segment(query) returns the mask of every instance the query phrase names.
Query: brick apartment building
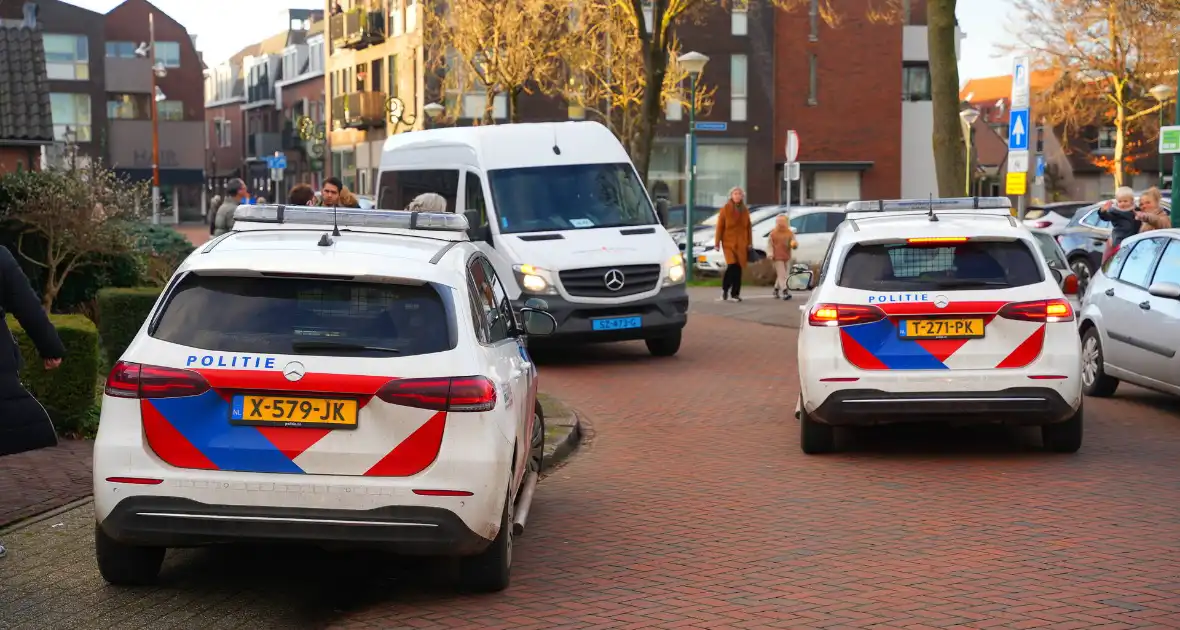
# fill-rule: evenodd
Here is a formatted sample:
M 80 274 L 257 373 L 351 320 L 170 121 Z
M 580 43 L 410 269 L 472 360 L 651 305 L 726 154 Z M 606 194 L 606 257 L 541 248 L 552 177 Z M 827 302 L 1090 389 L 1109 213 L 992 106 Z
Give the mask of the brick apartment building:
M 804 204 L 831 204 L 866 198 L 920 198 L 937 193 L 932 142 L 933 119 L 927 41 L 925 0 L 909 0 L 903 4 L 902 24 L 875 23 L 869 17 L 871 0 L 849 0 L 838 5 L 843 19 L 837 28 L 826 25 L 819 14 L 819 2 L 812 0 L 808 10 L 777 13 L 777 36 L 775 40 L 775 151 L 781 187 L 787 130 L 795 129 L 800 137 L 800 180 L 792 183 L 792 199 Z

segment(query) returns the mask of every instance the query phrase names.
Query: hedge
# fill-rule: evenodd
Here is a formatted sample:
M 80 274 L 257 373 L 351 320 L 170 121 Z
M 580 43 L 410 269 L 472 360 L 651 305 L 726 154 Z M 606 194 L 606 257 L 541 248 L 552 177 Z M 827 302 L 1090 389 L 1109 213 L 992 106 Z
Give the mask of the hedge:
M 95 404 L 101 363 L 98 331 L 94 324 L 83 315 L 50 315 L 51 319 L 66 349 L 66 357 L 56 370 L 46 371 L 35 345 L 12 316 L 8 316 L 8 325 L 18 343 L 24 362 L 20 375 L 21 381 L 49 412 L 59 433 L 70 434 L 82 434 L 86 432 L 91 410 Z
M 97 298 L 98 312 L 98 328 L 108 365 L 113 365 L 122 355 L 133 340 L 150 313 L 161 292 L 161 287 L 136 287 L 134 288 L 111 288 L 99 290 Z

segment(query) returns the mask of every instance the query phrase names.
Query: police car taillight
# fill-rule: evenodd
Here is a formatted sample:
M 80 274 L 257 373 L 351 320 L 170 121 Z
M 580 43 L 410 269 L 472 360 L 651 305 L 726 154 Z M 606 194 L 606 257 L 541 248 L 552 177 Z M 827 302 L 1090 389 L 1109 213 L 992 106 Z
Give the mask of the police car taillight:
M 1049 299 L 1007 304 L 998 311 L 998 315 L 1003 318 L 1012 320 L 1053 323 L 1058 322 L 1069 322 L 1074 321 L 1074 315 L 1072 307 L 1068 301 L 1063 299 Z
M 494 409 L 497 397 L 495 385 L 487 378 L 480 376 L 469 377 L 413 379 L 399 379 L 391 381 L 381 388 L 376 394 L 379 399 L 387 403 L 402 406 L 449 412 L 480 412 Z
M 202 395 L 210 389 L 210 385 L 200 374 L 187 370 L 163 367 L 120 361 L 113 368 L 106 379 L 105 393 L 111 397 L 153 399 Z
M 809 314 L 808 321 L 809 325 L 832 327 L 871 323 L 885 318 L 885 314 L 880 308 L 870 305 L 840 304 L 832 304 L 820 304 L 812 308 Z

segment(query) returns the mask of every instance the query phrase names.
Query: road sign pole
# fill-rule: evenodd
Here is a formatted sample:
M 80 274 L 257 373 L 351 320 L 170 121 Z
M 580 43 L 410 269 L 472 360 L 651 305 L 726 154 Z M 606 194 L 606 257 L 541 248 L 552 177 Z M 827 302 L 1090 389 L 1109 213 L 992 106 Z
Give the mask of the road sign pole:
M 696 101 L 698 73 L 690 73 L 691 90 L 690 95 L 691 104 L 690 109 L 689 150 L 688 197 L 686 201 L 686 241 L 684 261 L 686 265 L 686 282 L 692 282 L 694 274 L 695 259 L 694 226 L 694 207 L 696 188 Z
M 1176 185 L 1180 180 L 1180 153 L 1173 154 L 1173 173 L 1171 187 L 1171 205 L 1173 209 L 1171 216 L 1171 225 L 1174 229 L 1180 227 L 1180 212 L 1177 212 L 1177 200 Z M 1174 123 L 1180 126 L 1180 89 L 1178 89 L 1175 107 Z M 1180 74 L 1177 74 L 1177 81 L 1178 88 L 1180 88 Z

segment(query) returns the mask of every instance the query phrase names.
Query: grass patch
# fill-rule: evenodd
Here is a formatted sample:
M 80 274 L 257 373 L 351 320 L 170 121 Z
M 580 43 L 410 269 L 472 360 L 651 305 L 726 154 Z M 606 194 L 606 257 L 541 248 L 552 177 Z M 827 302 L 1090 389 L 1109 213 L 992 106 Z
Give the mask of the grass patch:
M 559 400 L 545 393 L 538 393 L 538 399 L 542 406 L 546 417 L 558 418 L 561 417 L 568 417 L 572 415 L 572 411 Z

